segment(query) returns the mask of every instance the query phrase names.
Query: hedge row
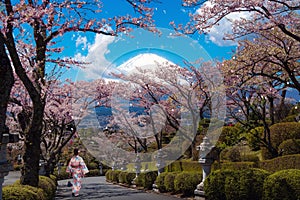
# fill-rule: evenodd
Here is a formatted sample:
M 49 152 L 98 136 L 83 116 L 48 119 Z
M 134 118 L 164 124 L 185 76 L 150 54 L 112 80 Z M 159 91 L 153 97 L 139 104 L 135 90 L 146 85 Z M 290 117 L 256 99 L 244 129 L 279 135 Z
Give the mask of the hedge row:
M 258 167 L 262 169 L 264 169 L 270 172 L 274 172 L 286 169 L 300 169 L 300 154 L 296 154 L 294 155 L 290 155 L 278 157 L 270 160 L 267 160 L 259 162 Z
M 300 154 L 300 139 L 289 139 L 284 141 L 279 145 L 278 150 L 279 154 L 283 155 L 287 155 Z
M 173 162 L 169 165 L 164 168 L 164 171 L 169 172 L 187 171 L 202 171 L 202 170 L 201 166 L 198 161 L 176 161 L 174 162 Z
M 14 184 L 3 187 L 2 193 L 3 191 L 2 198 L 4 200 L 25 200 L 23 199 L 30 200 L 50 200 L 54 199 L 56 190 L 57 184 L 56 178 L 52 175 L 51 178 L 44 176 L 39 176 L 39 183 L 38 187 L 34 187 L 27 185 L 21 185 L 19 180 L 14 183 Z
M 213 171 L 207 178 L 204 183 L 204 189 L 206 196 L 206 200 L 296 200 L 300 199 L 300 170 L 295 169 L 283 170 L 270 175 L 270 173 L 264 170 L 258 169 L 254 169 L 238 170 L 240 171 L 230 170 L 221 170 Z
M 193 192 L 202 179 L 202 172 L 191 172 L 193 171 L 187 172 L 188 171 L 182 172 L 164 172 L 157 176 L 157 171 L 153 171 L 142 173 L 135 179 L 135 173 L 123 171 L 115 170 L 108 170 L 106 174 L 106 180 L 111 182 L 120 183 L 131 185 L 133 180 L 135 181 L 136 186 L 149 190 L 152 189 L 154 182 L 162 193 L 163 192 L 180 193 L 186 196 L 193 194 Z
M 217 170 L 212 172 L 207 178 L 204 183 L 204 190 L 208 200 L 260 200 L 262 197 L 264 179 L 270 174 L 266 170 L 256 169 L 252 169 L 238 170 Z
M 202 173 L 200 172 L 191 172 L 184 171 L 186 172 L 164 172 L 159 175 L 156 179 L 155 183 L 160 192 L 164 192 L 179 193 L 183 194 L 184 196 L 188 196 L 193 195 L 194 191 L 199 183 L 201 182 L 202 178 Z
M 285 170 L 279 171 L 273 174 L 268 177 L 267 178 L 264 183 L 263 188 L 264 193 L 263 194 L 263 200 L 299 200 L 300 198 L 300 170 L 294 169 L 288 169 L 290 170 Z
M 136 179 L 135 178 L 136 176 L 136 174 L 131 172 L 116 170 L 108 170 L 105 175 L 106 176 L 106 180 L 110 182 L 127 184 L 128 185 L 132 185 L 133 180 L 135 179 L 135 181 L 135 185 L 138 187 L 140 187 L 146 189 L 152 189 L 152 186 L 156 179 L 158 171 L 152 171 L 141 173 L 139 175 Z
M 220 164 L 219 165 L 216 161 L 212 166 L 213 170 L 224 169 L 229 169 L 240 170 L 244 169 L 255 168 L 257 167 L 257 163 L 255 162 L 224 162 Z
M 216 162 L 212 164 L 212 170 L 227 169 L 233 169 L 237 170 L 253 168 L 260 168 L 273 173 L 274 172 L 286 169 L 300 169 L 300 154 L 293 154 L 295 155 L 291 155 L 281 156 L 273 159 L 256 162 L 224 162 L 220 163 Z
M 293 140 L 300 139 L 300 123 L 296 122 L 284 122 L 282 123 L 277 123 L 271 126 L 270 127 L 270 138 L 272 146 L 277 150 L 279 154 L 282 154 L 281 150 L 279 149 L 279 145 L 285 141 L 291 139 L 295 139 Z M 265 160 L 273 158 L 273 154 L 272 156 L 269 151 L 264 147 L 262 147 L 262 156 Z M 288 152 L 285 153 L 288 154 Z

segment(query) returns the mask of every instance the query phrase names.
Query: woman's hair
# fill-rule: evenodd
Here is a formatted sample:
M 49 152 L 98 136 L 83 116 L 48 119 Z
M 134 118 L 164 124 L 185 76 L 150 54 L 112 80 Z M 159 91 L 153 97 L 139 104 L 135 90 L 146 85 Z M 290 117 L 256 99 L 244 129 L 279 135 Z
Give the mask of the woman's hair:
M 74 155 L 78 155 L 79 153 L 79 152 L 78 148 L 75 148 L 74 151 Z

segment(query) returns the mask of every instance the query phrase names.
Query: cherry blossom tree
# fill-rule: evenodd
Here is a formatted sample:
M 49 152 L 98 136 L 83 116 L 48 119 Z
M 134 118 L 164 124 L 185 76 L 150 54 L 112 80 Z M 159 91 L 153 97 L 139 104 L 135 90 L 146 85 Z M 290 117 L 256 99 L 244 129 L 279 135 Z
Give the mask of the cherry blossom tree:
M 15 71 L 17 75 L 24 85 L 29 95 L 32 102 L 32 110 L 30 113 L 30 120 L 29 127 L 25 131 L 25 144 L 24 167 L 20 183 L 34 186 L 38 186 L 38 173 L 40 153 L 40 142 L 43 126 L 43 117 L 46 101 L 47 88 L 49 84 L 47 81 L 46 66 L 49 66 L 49 62 L 63 67 L 65 66 L 80 65 L 84 64 L 73 59 L 53 57 L 56 53 L 60 53 L 63 49 L 58 43 L 58 38 L 63 36 L 66 32 L 92 32 L 100 34 L 111 35 L 115 36 L 121 31 L 129 31 L 132 26 L 136 26 L 151 29 L 153 32 L 152 9 L 147 6 L 151 1 L 137 0 L 126 0 L 136 11 L 136 16 L 118 16 L 108 19 L 96 20 L 97 13 L 101 12 L 101 2 L 97 1 L 62 1 L 60 2 L 47 0 L 43 1 L 36 1 L 30 0 L 27 2 L 22 0 L 18 2 L 6 0 L 4 10 L 0 11 L 1 26 L 0 37 L 8 51 Z
M 258 77 L 265 77 L 273 82 L 280 88 L 295 89 L 300 92 L 299 74 L 300 68 L 299 60 L 300 56 L 299 50 L 300 42 L 294 40 L 279 31 L 277 27 L 274 29 L 260 32 L 259 35 L 252 40 L 244 40 L 240 41 L 237 51 L 233 58 L 225 64 L 236 74 L 248 74 L 247 78 Z
M 76 132 L 76 125 L 72 117 L 72 86 L 69 84 L 62 84 L 58 81 L 52 83 L 48 91 L 46 103 L 43 120 L 43 129 L 41 137 L 41 159 L 45 161 L 45 171 L 48 176 L 52 173 L 58 161 L 63 148 L 67 145 Z
M 198 8 L 197 12 L 191 14 L 191 21 L 186 26 L 180 25 L 177 28 L 185 30 L 186 33 L 193 33 L 197 31 L 201 33 L 208 31 L 213 26 L 217 25 L 222 19 L 227 17 L 232 13 L 245 13 L 249 14 L 249 18 L 241 18 L 233 21 L 233 33 L 224 37 L 227 39 L 232 39 L 241 37 L 252 33 L 256 33 L 262 30 L 268 30 L 277 27 L 280 31 L 296 41 L 300 42 L 299 25 L 300 24 L 298 12 L 300 9 L 300 1 L 278 0 L 268 0 L 264 1 L 256 0 L 249 0 L 245 1 L 241 0 L 211 0 L 207 1 L 199 0 L 183 0 L 183 5 L 189 7 L 194 7 Z
M 243 128 L 245 133 L 250 134 L 263 146 L 270 152 L 273 157 L 278 156 L 278 151 L 274 148 L 270 138 L 270 126 L 278 121 L 275 117 L 279 106 L 282 102 L 287 101 L 284 91 L 277 82 L 268 77 L 262 77 L 258 76 L 254 77 L 249 76 L 249 73 L 242 73 L 242 70 L 235 70 L 235 65 L 227 65 L 229 62 L 224 61 L 220 66 L 224 74 L 227 93 L 227 111 L 229 118 L 234 119 L 234 123 L 239 123 Z M 249 131 L 257 127 L 263 127 L 264 131 L 262 135 L 255 132 Z
M 194 141 L 200 117 L 203 117 L 203 113 L 209 111 L 209 94 L 203 78 L 201 78 L 200 71 L 193 67 L 189 67 L 192 69 L 183 68 L 168 63 L 162 64 L 157 64 L 157 66 L 147 69 L 143 67 L 137 66 L 135 72 L 116 75 L 116 76 L 130 85 L 123 87 L 128 88 L 133 87 L 132 91 L 120 89 L 122 95 L 131 99 L 136 99 L 134 106 L 143 108 L 147 116 L 139 115 L 132 113 L 130 117 L 123 117 L 118 122 L 122 124 L 126 124 L 131 130 L 135 130 L 135 128 L 127 124 L 141 124 L 141 117 L 148 127 L 151 123 L 152 124 L 150 129 L 146 131 L 138 127 L 136 135 L 137 137 L 141 136 L 141 132 L 150 132 L 155 138 L 157 144 L 157 148 L 160 149 L 163 147 L 162 140 L 163 135 L 170 131 L 183 133 L 180 135 L 191 142 L 193 147 L 195 147 Z M 156 107 L 156 115 L 152 114 L 155 109 L 152 108 Z M 134 122 L 128 120 L 129 118 L 134 119 Z M 197 157 L 196 153 L 192 153 L 193 156 Z M 182 149 L 186 151 L 187 147 Z M 125 108 L 122 104 L 120 107 Z M 192 147 L 192 150 L 197 149 Z M 123 116 L 119 114 L 118 116 Z
M 48 90 L 45 112 L 44 113 L 44 127 L 42 137 L 42 142 L 41 146 L 42 150 L 42 155 L 46 163 L 46 173 L 51 173 L 59 159 L 60 154 L 62 150 L 67 144 L 77 133 L 76 127 L 78 127 L 84 119 L 87 116 L 95 112 L 95 107 L 98 106 L 100 101 L 103 106 L 109 103 L 109 95 L 111 95 L 111 90 L 114 84 L 111 82 L 107 82 L 103 79 L 99 79 L 92 81 L 86 81 L 70 82 L 63 84 L 59 81 L 53 82 Z

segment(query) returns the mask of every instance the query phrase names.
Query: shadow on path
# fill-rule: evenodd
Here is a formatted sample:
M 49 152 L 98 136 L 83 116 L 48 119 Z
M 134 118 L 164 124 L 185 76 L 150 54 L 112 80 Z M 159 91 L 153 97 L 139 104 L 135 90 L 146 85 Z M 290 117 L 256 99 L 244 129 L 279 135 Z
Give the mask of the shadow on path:
M 179 198 L 171 196 L 167 196 L 158 194 L 145 192 L 140 190 L 136 190 L 131 188 L 124 187 L 110 183 L 107 183 L 104 176 L 100 177 L 89 177 L 84 179 L 83 182 L 82 188 L 80 191 L 80 197 L 71 197 L 71 187 L 67 187 L 67 180 L 59 181 L 59 185 L 56 194 L 56 200 L 63 199 L 63 200 L 76 199 L 84 200 L 85 199 L 94 200 L 98 199 L 105 200 L 144 200 L 151 200 L 155 199 L 168 200 L 178 200 Z

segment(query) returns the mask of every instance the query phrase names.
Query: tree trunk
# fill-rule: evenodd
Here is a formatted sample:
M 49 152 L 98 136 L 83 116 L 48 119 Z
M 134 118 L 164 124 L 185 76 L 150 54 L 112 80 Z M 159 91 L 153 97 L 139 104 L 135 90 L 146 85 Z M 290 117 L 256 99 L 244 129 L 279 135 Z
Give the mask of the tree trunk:
M 54 171 L 55 165 L 57 162 L 57 158 L 56 154 L 52 153 L 50 156 L 50 157 L 47 161 L 46 159 L 45 168 L 45 174 L 46 172 L 45 176 L 51 177 L 50 176 Z
M 25 185 L 38 186 L 39 172 L 39 163 L 41 151 L 40 148 L 40 141 L 42 129 L 42 119 L 44 108 L 44 104 L 40 102 L 38 105 L 38 103 L 34 104 L 34 111 L 32 117 L 31 124 L 30 126 L 25 133 L 25 153 L 23 158 L 24 162 L 24 166 L 22 172 L 21 180 L 21 184 Z
M 0 95 L 0 141 L 2 141 L 2 135 L 6 133 L 9 133 L 9 129 L 6 125 L 6 117 L 7 107 L 12 87 L 13 87 L 14 81 L 13 73 L 11 65 L 5 49 L 4 42 L 0 36 Z

